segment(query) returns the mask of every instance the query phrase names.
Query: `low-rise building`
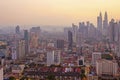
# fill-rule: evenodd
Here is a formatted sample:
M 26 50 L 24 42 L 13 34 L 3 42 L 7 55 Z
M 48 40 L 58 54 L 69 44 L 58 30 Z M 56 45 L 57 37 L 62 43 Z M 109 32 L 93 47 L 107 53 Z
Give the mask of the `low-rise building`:
M 118 74 L 118 65 L 116 61 L 114 60 L 100 60 L 96 62 L 96 71 L 97 75 L 101 75 L 99 76 L 104 75 L 110 75 L 114 76 Z

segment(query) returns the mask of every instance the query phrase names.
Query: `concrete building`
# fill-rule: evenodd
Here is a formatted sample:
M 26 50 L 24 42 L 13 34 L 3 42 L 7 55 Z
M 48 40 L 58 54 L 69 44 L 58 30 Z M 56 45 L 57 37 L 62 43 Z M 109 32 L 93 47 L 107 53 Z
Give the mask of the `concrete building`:
M 49 66 L 53 64 L 54 64 L 54 51 L 53 50 L 49 50 L 47 53 L 47 66 Z
M 96 63 L 96 72 L 98 76 L 99 74 L 99 76 L 103 74 L 107 75 L 111 75 L 114 76 L 118 74 L 118 65 L 116 61 L 112 60 L 113 61 L 107 60 L 98 60 Z
M 73 42 L 76 43 L 77 42 L 77 38 L 78 26 L 74 24 L 72 24 L 72 28 L 73 38 Z
M 80 57 L 78 60 L 78 66 L 82 66 L 85 65 L 84 61 L 84 57 Z
M 108 34 L 108 16 L 106 11 L 105 13 L 103 23 L 103 32 L 102 32 L 104 36 L 107 36 Z
M 0 71 L 0 80 L 3 80 L 3 68 L 1 66 Z
M 71 31 L 68 31 L 68 49 L 71 50 L 73 46 L 73 35 Z
M 75 44 L 79 47 L 81 47 L 82 44 L 84 39 L 83 38 L 82 34 L 80 33 L 82 32 L 78 32 L 77 35 L 77 44 Z
M 98 30 L 102 33 L 102 13 L 100 12 L 99 16 L 97 18 L 97 26 Z
M 54 55 L 54 61 L 56 65 L 59 65 L 61 61 L 61 51 L 59 50 L 57 50 Z
M 39 38 L 40 36 L 41 31 L 40 27 L 33 27 L 30 29 L 30 33 L 35 33 Z
M 117 56 L 120 57 L 120 21 L 118 25 L 119 26 L 118 31 L 119 31 L 118 40 L 118 47 Z
M 92 63 L 95 67 L 96 64 L 96 61 L 101 59 L 101 52 L 93 52 L 92 55 Z
M 88 37 L 88 23 L 86 26 L 84 22 L 80 22 L 79 25 L 79 31 L 82 35 L 83 39 L 89 38 Z
M 12 60 L 16 60 L 17 58 L 16 48 L 12 47 L 12 51 L 11 56 L 12 56 Z
M 19 42 L 18 40 L 17 51 L 17 56 L 19 60 L 20 58 L 20 60 L 25 58 L 25 40 L 20 40 Z
M 19 25 L 17 25 L 15 31 L 16 34 L 20 34 L 20 29 Z
M 37 48 L 39 45 L 39 37 L 36 33 L 32 32 L 31 31 L 30 38 L 30 48 Z
M 69 41 L 68 40 L 68 31 L 72 31 L 72 28 L 70 27 L 65 27 L 64 30 L 64 34 L 65 40 Z
M 90 23 L 88 27 L 88 38 L 96 38 L 96 29 L 92 23 Z
M 29 52 L 29 35 L 28 30 L 24 30 L 24 34 L 25 46 L 25 54 L 28 54 Z
M 58 39 L 56 42 L 56 47 L 59 49 L 64 49 L 64 40 L 62 40 Z

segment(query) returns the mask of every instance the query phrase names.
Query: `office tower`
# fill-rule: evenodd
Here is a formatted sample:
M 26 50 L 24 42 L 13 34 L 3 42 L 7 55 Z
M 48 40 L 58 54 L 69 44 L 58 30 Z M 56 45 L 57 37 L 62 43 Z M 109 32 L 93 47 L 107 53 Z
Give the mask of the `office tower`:
M 61 61 L 61 51 L 59 50 L 57 50 L 54 55 L 54 60 L 56 65 L 59 65 Z
M 108 27 L 108 19 L 107 12 L 105 12 L 103 23 L 103 35 L 106 36 L 107 36 L 108 32 L 107 33 Z
M 114 19 L 110 19 L 112 20 L 109 22 L 109 30 L 110 34 L 109 32 L 109 38 L 111 42 L 115 41 L 115 40 L 114 36 L 115 38 L 114 32 Z
M 0 65 L 3 66 L 4 66 L 5 58 L 6 57 L 5 52 L 1 51 L 0 52 Z
M 24 34 L 25 46 L 25 54 L 28 54 L 29 52 L 29 35 L 28 30 L 24 30 Z
M 40 34 L 41 30 L 40 27 L 32 27 L 30 30 L 30 34 L 33 33 L 37 35 L 39 39 L 40 36 Z
M 70 49 L 71 51 L 73 44 L 73 35 L 71 31 L 68 31 L 68 49 Z
M 20 34 L 20 29 L 19 25 L 17 25 L 15 30 L 16 34 Z
M 64 40 L 57 40 L 56 43 L 56 47 L 59 49 L 64 49 Z
M 92 23 L 90 23 L 88 27 L 88 37 L 91 38 L 96 38 L 96 29 Z
M 70 27 L 65 27 L 64 30 L 64 34 L 65 40 L 69 41 L 68 40 L 68 31 L 72 31 L 72 28 Z
M 118 27 L 118 31 L 119 33 L 118 36 L 118 48 L 117 57 L 120 57 L 120 21 L 118 24 L 119 29 Z
M 89 28 L 88 24 L 88 22 L 86 26 L 84 22 L 80 22 L 79 25 L 79 30 L 78 30 L 82 35 L 83 39 L 84 39 L 88 38 L 88 26 Z
M 12 47 L 12 55 L 11 53 L 12 57 L 12 60 L 16 60 L 17 58 L 16 48 Z
M 101 59 L 101 52 L 93 52 L 92 55 L 92 63 L 95 67 L 96 64 L 96 61 Z
M 98 76 L 101 76 L 102 74 L 107 75 L 114 76 L 118 74 L 118 65 L 116 61 L 112 60 L 113 61 L 109 60 L 98 60 L 96 63 L 96 72 Z
M 77 37 L 78 26 L 74 24 L 72 24 L 72 28 L 73 38 L 73 42 L 76 43 L 77 39 L 76 41 Z
M 0 67 L 0 80 L 4 80 L 3 77 L 3 69 L 4 68 Z
M 119 24 L 116 22 L 115 22 L 114 26 L 114 30 L 115 38 L 114 36 L 116 43 L 119 39 L 118 40 L 119 36 Z
M 19 60 L 26 58 L 25 57 L 25 40 L 19 40 L 17 46 L 17 56 Z
M 80 47 L 81 47 L 83 40 L 81 32 L 78 31 L 77 34 L 77 46 Z
M 47 53 L 47 66 L 51 66 L 50 65 L 54 64 L 54 50 L 49 50 Z
M 30 48 L 37 48 L 39 44 L 39 36 L 37 34 L 33 32 L 33 34 L 31 31 L 30 40 Z
M 111 42 L 113 42 L 118 41 L 119 31 L 119 24 L 118 23 L 113 20 L 115 19 L 112 19 L 109 24 L 109 38 Z
M 99 32 L 102 33 L 102 16 L 101 11 L 99 15 L 97 18 L 97 27 Z

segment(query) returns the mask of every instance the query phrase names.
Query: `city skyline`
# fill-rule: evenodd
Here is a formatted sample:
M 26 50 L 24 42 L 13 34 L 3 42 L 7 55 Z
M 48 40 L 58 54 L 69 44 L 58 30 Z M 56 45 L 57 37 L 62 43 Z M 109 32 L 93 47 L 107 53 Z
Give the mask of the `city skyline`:
M 24 25 L 41 25 L 64 26 L 71 26 L 71 23 L 73 23 L 77 24 L 82 21 L 89 21 L 95 24 L 95 25 L 97 24 L 97 20 L 96 18 L 101 11 L 103 17 L 105 13 L 106 10 L 108 14 L 108 20 L 109 22 L 111 18 L 113 18 L 118 21 L 120 17 L 119 15 L 120 13 L 119 9 L 120 5 L 119 6 L 120 1 L 118 0 L 113 1 L 107 0 L 74 0 L 76 1 L 70 0 L 50 0 L 35 0 L 37 1 L 29 0 L 24 0 L 26 1 L 20 0 L 13 0 L 7 1 L 1 0 L 0 3 L 0 16 L 1 20 L 0 21 L 0 25 Z

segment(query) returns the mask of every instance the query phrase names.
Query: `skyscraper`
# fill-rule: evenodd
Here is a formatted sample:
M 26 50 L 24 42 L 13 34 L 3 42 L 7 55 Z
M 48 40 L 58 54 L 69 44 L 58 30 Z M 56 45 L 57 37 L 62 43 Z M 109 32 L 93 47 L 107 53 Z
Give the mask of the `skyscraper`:
M 120 57 L 120 22 L 117 24 L 119 25 L 118 32 L 119 32 L 118 37 L 118 48 L 117 57 Z
M 32 32 L 31 31 L 30 38 L 30 45 L 31 47 L 29 48 L 37 48 L 39 44 L 39 37 L 36 33 Z
M 99 16 L 97 18 L 97 26 L 98 30 L 102 33 L 102 13 L 100 12 Z
M 73 35 L 71 31 L 68 31 L 68 45 L 69 43 L 68 48 L 71 49 L 72 49 L 73 43 Z
M 4 68 L 0 67 L 0 80 L 3 80 L 3 69 Z
M 25 54 L 28 54 L 29 50 L 29 37 L 28 30 L 24 30 L 24 34 L 25 46 Z
M 77 37 L 78 26 L 74 24 L 72 24 L 72 28 L 73 38 L 73 42 L 76 43 L 77 39 L 76 41 Z
M 64 40 L 59 40 L 59 38 L 56 42 L 56 47 L 59 49 L 64 49 Z
M 115 23 L 114 19 L 110 19 L 112 20 L 109 22 L 109 38 L 111 42 L 115 41 Z
M 17 25 L 15 30 L 16 34 L 20 34 L 20 29 L 19 25 Z
M 30 29 L 30 33 L 34 33 L 39 37 L 40 37 L 40 33 L 41 31 L 40 27 L 33 27 Z
M 103 35 L 107 36 L 108 24 L 108 16 L 106 11 L 105 13 L 103 23 Z
M 20 58 L 20 60 L 25 58 L 25 40 L 20 40 L 19 42 L 18 40 L 17 51 L 17 56 L 19 60 Z
M 54 50 L 51 50 L 47 52 L 47 66 L 49 66 L 53 64 L 54 64 Z

